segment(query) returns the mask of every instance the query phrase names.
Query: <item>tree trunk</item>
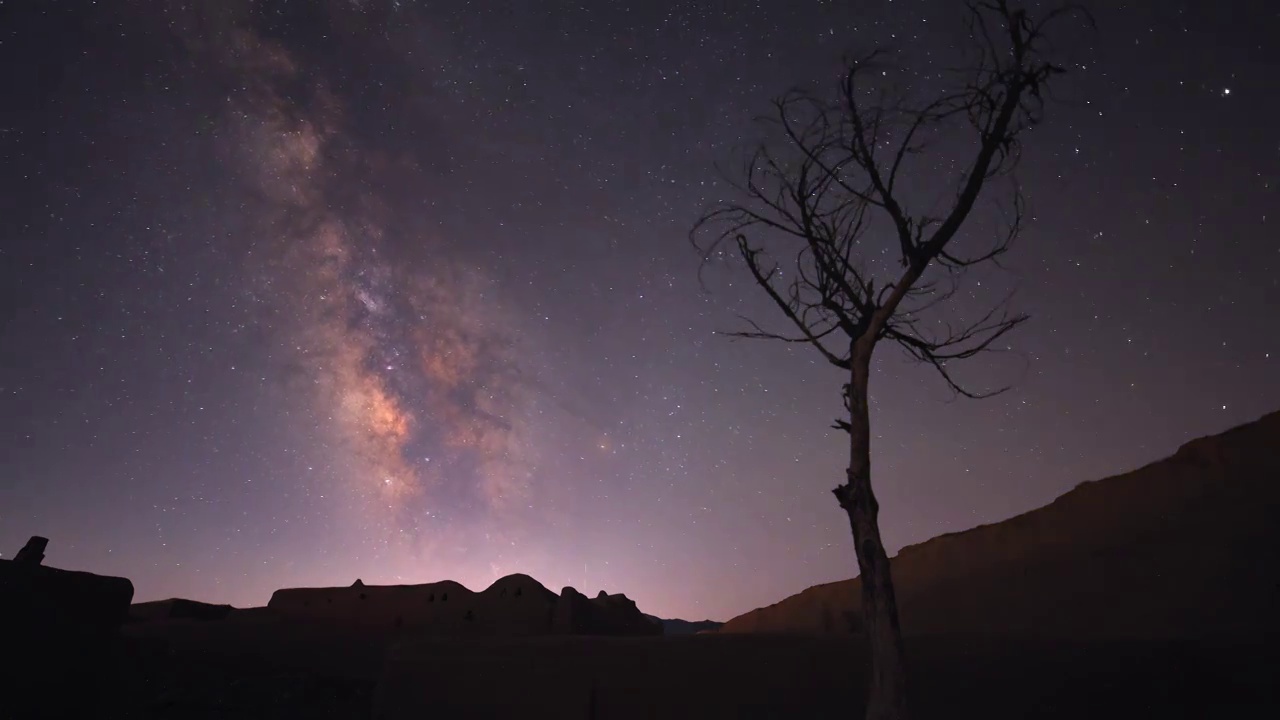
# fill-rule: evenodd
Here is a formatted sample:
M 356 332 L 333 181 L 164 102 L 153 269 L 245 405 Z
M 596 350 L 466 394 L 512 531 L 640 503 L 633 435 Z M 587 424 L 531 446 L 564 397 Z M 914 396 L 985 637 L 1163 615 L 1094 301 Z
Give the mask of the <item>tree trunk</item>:
M 878 526 L 878 504 L 871 485 L 870 460 L 870 422 L 868 406 L 868 380 L 871 351 L 860 344 L 853 353 L 851 380 L 846 392 L 849 412 L 850 458 L 846 483 L 833 491 L 849 517 L 860 572 L 862 596 L 862 617 L 871 655 L 871 676 L 865 719 L 870 720 L 905 720 L 908 716 L 906 698 L 906 672 L 896 598 L 892 582 L 889 561 Z

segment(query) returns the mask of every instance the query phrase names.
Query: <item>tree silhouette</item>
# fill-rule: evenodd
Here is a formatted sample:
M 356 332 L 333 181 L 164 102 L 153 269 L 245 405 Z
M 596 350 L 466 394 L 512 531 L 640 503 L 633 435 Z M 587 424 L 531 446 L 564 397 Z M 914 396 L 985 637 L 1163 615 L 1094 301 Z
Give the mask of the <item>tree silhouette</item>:
M 850 460 L 845 479 L 833 492 L 849 519 L 861 578 L 863 623 L 870 646 L 872 671 L 866 718 L 907 717 L 905 669 L 897 606 L 887 557 L 878 523 L 878 503 L 871 484 L 868 385 L 873 352 L 881 341 L 893 341 L 915 359 L 934 368 L 956 394 L 976 398 L 999 393 L 969 390 L 952 375 L 950 363 L 980 354 L 1028 318 L 998 303 L 980 317 L 952 326 L 929 312 L 953 297 L 965 269 L 999 260 L 1022 229 L 1026 203 L 1012 171 L 1019 162 L 1022 139 L 1044 116 L 1047 84 L 1065 69 L 1048 59 L 1053 50 L 1045 31 L 1069 15 L 1093 21 L 1079 6 L 1065 5 L 1036 16 L 1004 0 L 967 0 L 964 7 L 969 42 L 960 67 L 914 74 L 904 86 L 896 81 L 907 72 L 882 49 L 849 61 L 833 98 L 794 90 L 774 100 L 765 124 L 770 137 L 749 153 L 739 175 L 728 179 L 736 197 L 708 209 L 690 233 L 703 255 L 703 267 L 713 260 L 739 258 L 793 328 L 791 333 L 774 332 L 747 318 L 750 329 L 731 335 L 812 345 L 830 364 L 849 374 L 842 392 L 847 415 L 834 424 L 849 435 Z M 988 186 L 997 184 L 1008 192 L 992 202 L 1001 218 L 995 240 L 968 254 L 954 242 Z M 953 143 L 966 141 L 965 162 L 943 165 L 935 154 L 925 183 L 904 179 L 942 142 Z M 917 188 L 941 176 L 954 183 L 946 201 L 922 210 Z M 785 252 L 792 261 L 785 272 L 774 258 Z

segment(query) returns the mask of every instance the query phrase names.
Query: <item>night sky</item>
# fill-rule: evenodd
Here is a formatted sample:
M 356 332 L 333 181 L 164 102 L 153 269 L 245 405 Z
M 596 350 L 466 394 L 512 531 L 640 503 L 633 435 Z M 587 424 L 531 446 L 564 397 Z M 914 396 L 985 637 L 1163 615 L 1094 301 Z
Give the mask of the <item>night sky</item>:
M 174 596 L 261 606 L 276 587 L 459 581 L 478 591 L 503 574 L 527 572 L 549 587 L 627 593 L 647 613 L 719 620 L 857 571 L 846 518 L 829 491 L 842 480 L 846 436 L 832 429 L 842 376 L 807 348 L 728 339 L 713 332 L 742 329 L 737 313 L 772 322 L 780 318 L 743 273 L 715 272 L 703 289 L 688 232 L 701 210 L 727 193 L 717 171 L 760 132 L 751 119 L 790 86 L 829 87 L 844 51 L 892 43 L 919 63 L 943 63 L 960 37 L 953 0 L 690 2 L 225 1 L 191 2 L 0 2 L 0 550 L 10 558 L 33 533 L 51 537 L 48 565 L 130 577 L 140 601 Z M 1029 135 L 1020 173 L 1034 218 L 1001 272 L 980 274 L 984 286 L 1011 290 L 1031 320 L 1009 337 L 1015 353 L 970 361 L 961 378 L 1015 388 L 991 401 L 954 400 L 938 376 L 884 345 L 872 377 L 874 473 L 889 550 L 1043 505 L 1077 483 L 1127 470 L 1171 453 L 1181 443 L 1280 409 L 1280 6 L 1267 0 L 1096 2 L 1097 35 L 1069 35 L 1073 64 L 1045 125 Z M 939 167 L 965 159 L 945 144 L 937 149 Z

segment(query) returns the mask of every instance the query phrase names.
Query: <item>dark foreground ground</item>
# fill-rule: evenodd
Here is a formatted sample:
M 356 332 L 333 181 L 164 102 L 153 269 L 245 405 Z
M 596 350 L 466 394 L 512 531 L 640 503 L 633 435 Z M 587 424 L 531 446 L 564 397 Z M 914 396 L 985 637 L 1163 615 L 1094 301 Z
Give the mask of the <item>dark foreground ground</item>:
M 165 623 L 131 628 L 100 670 L 99 702 L 88 717 L 155 718 L 501 718 L 519 717 L 602 718 L 794 718 L 859 717 L 865 674 L 863 649 L 857 640 L 769 636 L 704 635 L 666 638 L 399 639 L 299 625 L 246 615 L 235 621 Z M 908 641 L 915 718 L 1224 718 L 1274 717 L 1280 708 L 1280 660 L 1271 642 L 1218 644 L 1160 642 L 1068 643 L 989 638 L 919 637 Z M 52 685 L 70 692 L 56 677 Z

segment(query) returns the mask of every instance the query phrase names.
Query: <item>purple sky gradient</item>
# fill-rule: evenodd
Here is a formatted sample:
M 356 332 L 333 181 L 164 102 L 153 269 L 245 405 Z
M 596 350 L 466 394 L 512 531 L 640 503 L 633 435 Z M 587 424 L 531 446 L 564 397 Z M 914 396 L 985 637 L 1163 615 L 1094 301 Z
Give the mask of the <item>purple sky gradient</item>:
M 894 42 L 917 63 L 943 62 L 958 39 L 953 0 L 855 2 L 665 3 L 456 2 L 167 3 L 4 3 L 0 12 L 0 260 L 0 551 L 10 558 L 32 533 L 51 537 L 47 564 L 132 578 L 140 601 L 174 596 L 260 606 L 276 587 L 459 581 L 478 591 L 503 574 L 527 572 L 549 587 L 628 593 L 645 611 L 668 617 L 723 619 L 856 572 L 847 523 L 828 490 L 841 480 L 845 443 L 829 426 L 839 409 L 840 375 L 803 348 L 727 340 L 712 331 L 738 329 L 737 313 L 773 321 L 767 301 L 739 275 L 701 287 L 686 233 L 702 208 L 725 193 L 715 169 L 758 132 L 750 119 L 790 85 L 830 82 L 844 50 Z M 875 478 L 889 550 L 1041 506 L 1077 483 L 1132 468 L 1171 453 L 1180 443 L 1280 409 L 1280 140 L 1277 136 L 1280 10 L 1265 2 L 1239 3 L 1230 18 L 1204 0 L 1145 1 L 1096 8 L 1100 32 L 1080 47 L 1047 124 L 1030 135 L 1021 175 L 1035 217 L 1001 273 L 983 273 L 984 288 L 1017 289 L 1015 306 L 1033 317 L 1010 338 L 1016 355 L 971 361 L 962 377 L 1015 388 L 992 401 L 952 401 L 938 377 L 883 347 L 872 383 Z M 986 290 L 958 297 L 958 312 L 974 311 Z M 939 164 L 961 157 L 962 146 L 941 146 Z

